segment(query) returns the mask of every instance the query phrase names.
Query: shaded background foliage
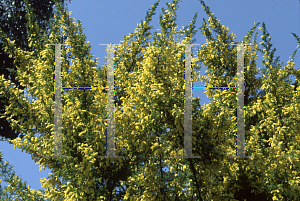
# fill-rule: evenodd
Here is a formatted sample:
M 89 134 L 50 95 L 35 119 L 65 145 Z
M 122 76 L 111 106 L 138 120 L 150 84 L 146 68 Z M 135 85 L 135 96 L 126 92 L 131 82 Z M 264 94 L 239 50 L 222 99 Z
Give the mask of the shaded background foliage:
M 29 42 L 27 37 L 28 35 L 28 29 L 26 25 L 28 22 L 26 18 L 26 6 L 24 0 L 2 0 L 0 3 L 0 27 L 5 33 L 8 38 L 13 41 L 14 40 L 17 47 L 23 50 L 32 51 L 35 49 L 28 46 Z M 46 0 L 40 1 L 32 0 L 28 0 L 28 3 L 31 4 L 35 18 L 35 20 L 38 24 L 39 28 L 46 33 L 50 32 L 49 31 L 49 25 L 50 21 L 53 17 L 54 13 L 55 0 Z M 4 42 L 0 41 L 0 74 L 15 83 L 17 88 L 24 90 L 26 88 L 20 85 L 20 83 L 17 78 L 16 69 L 18 63 L 14 63 L 16 59 L 10 58 L 8 54 L 4 51 L 3 43 Z M 19 137 L 23 137 L 23 135 L 15 131 L 10 127 L 10 123 L 4 118 L 0 118 L 0 136 L 2 136 L 10 139 L 14 139 L 19 136 Z M 5 107 L 10 103 L 8 101 L 9 97 L 1 96 L 0 94 L 0 115 L 3 115 L 5 111 Z M 65 0 L 57 0 L 60 4 L 64 5 Z M 69 0 L 70 4 L 73 0 Z

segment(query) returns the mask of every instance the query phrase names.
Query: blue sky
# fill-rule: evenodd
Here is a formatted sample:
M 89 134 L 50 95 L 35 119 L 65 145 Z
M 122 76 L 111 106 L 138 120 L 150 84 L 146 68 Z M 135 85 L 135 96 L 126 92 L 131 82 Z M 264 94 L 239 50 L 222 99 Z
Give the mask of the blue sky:
M 206 0 L 205 3 L 225 27 L 229 27 L 230 33 L 234 33 L 237 37 L 237 40 L 242 40 L 254 25 L 254 22 L 261 22 L 260 28 L 264 20 L 267 30 L 272 38 L 271 42 L 276 49 L 275 56 L 280 56 L 280 62 L 284 62 L 284 66 L 298 45 L 291 34 L 293 32 L 300 36 L 299 17 L 299 1 L 287 1 L 271 0 L 258 1 L 216 0 Z M 105 63 L 106 47 L 98 43 L 110 43 L 117 44 L 124 40 L 124 36 L 134 31 L 140 21 L 145 18 L 147 10 L 157 1 L 153 0 L 126 0 L 128 1 L 114 0 L 107 1 L 101 0 L 91 0 L 87 1 L 79 0 L 74 0 L 71 4 L 67 2 L 68 10 L 72 12 L 72 17 L 81 22 L 84 29 L 83 32 L 86 36 L 92 47 L 91 52 L 95 58 L 99 57 L 99 66 Z M 0 142 L 0 148 L 4 159 L 14 166 L 16 173 L 34 189 L 41 189 L 40 179 L 49 175 L 50 169 L 39 171 L 39 167 L 31 159 L 30 155 L 17 149 L 5 142 Z M 209 20 L 207 16 L 198 0 L 191 0 L 187 1 L 179 2 L 179 7 L 177 11 L 177 22 L 178 29 L 188 25 L 193 18 L 194 14 L 198 12 L 196 23 L 197 34 L 195 35 L 196 43 L 201 44 L 205 43 L 205 36 L 201 34 L 199 28 L 202 24 L 202 18 Z M 172 0 L 161 0 L 150 24 L 153 26 L 151 33 L 160 28 L 158 22 L 162 7 L 168 9 L 166 2 L 172 3 Z M 193 89 L 193 97 L 198 97 L 202 98 L 201 105 L 209 103 L 209 99 L 207 99 L 203 89 Z M 295 57 L 296 69 L 299 69 L 299 52 Z M 202 64 L 201 75 L 203 75 L 206 69 Z M 258 59 L 258 66 L 260 66 L 262 60 L 260 55 Z M 262 31 L 256 29 L 260 36 L 262 35 Z M 204 85 L 200 82 L 196 82 L 195 85 Z M 191 50 L 195 53 L 197 46 Z M 262 40 L 258 37 L 258 43 Z

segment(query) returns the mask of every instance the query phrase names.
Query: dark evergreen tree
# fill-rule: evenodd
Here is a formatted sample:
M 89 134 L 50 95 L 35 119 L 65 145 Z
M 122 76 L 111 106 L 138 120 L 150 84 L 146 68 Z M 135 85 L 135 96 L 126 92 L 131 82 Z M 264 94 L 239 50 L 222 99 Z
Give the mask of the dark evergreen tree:
M 0 26 L 10 40 L 14 40 L 17 47 L 23 50 L 33 51 L 33 48 L 28 46 L 29 42 L 27 38 L 28 34 L 28 28 L 26 27 L 27 21 L 26 15 L 27 15 L 25 0 L 4 0 L 0 2 Z M 33 12 L 36 18 L 36 21 L 41 30 L 47 32 L 49 28 L 50 19 L 53 18 L 54 13 L 53 10 L 56 1 L 57 1 L 63 5 L 65 0 L 43 0 L 44 1 L 27 0 L 33 9 Z M 5 51 L 3 47 L 3 43 L 0 39 L 0 74 L 3 75 L 7 79 L 9 79 L 16 84 L 16 88 L 24 90 L 25 88 L 19 84 L 21 83 L 17 79 L 15 59 L 9 57 L 9 56 Z M 15 131 L 10 127 L 10 123 L 4 118 L 0 118 L 0 135 L 7 138 L 14 139 L 19 136 L 24 137 L 20 134 Z M 0 117 L 5 113 L 5 108 L 9 103 L 9 97 L 5 96 L 3 92 L 0 95 Z M 73 0 L 69 0 L 70 4 Z

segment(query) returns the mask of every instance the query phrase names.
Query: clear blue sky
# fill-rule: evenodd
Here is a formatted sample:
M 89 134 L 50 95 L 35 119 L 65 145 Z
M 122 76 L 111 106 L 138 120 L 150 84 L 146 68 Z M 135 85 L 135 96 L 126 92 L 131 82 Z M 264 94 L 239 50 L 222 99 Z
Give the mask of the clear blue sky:
M 263 20 L 272 39 L 271 42 L 276 49 L 275 56 L 280 56 L 280 61 L 286 63 L 297 46 L 296 42 L 291 34 L 293 32 L 299 35 L 299 1 L 294 0 L 292 1 L 267 0 L 261 1 L 213 0 L 206 0 L 205 3 L 210 7 L 210 11 L 219 19 L 220 23 L 230 28 L 230 33 L 236 34 L 238 40 L 242 40 L 254 25 L 254 22 L 261 22 L 260 26 L 261 28 Z M 124 40 L 124 36 L 134 31 L 140 21 L 145 18 L 147 10 L 157 1 L 153 0 L 129 0 L 125 1 L 119 0 L 112 0 L 108 1 L 100 0 L 91 0 L 87 1 L 79 0 L 75 0 L 70 4 L 68 1 L 68 10 L 72 12 L 72 17 L 81 22 L 84 29 L 83 32 L 86 36 L 92 47 L 91 52 L 95 58 L 99 57 L 99 66 L 105 63 L 106 50 L 106 46 L 100 46 L 99 43 L 112 43 L 117 44 Z M 41 189 L 40 179 L 49 175 L 51 169 L 46 169 L 39 172 L 39 168 L 31 159 L 30 155 L 17 149 L 5 142 L 0 142 L 0 148 L 4 159 L 14 166 L 16 173 L 34 189 Z M 199 13 L 196 22 L 197 32 L 195 36 L 197 45 L 205 43 L 205 36 L 201 34 L 199 28 L 202 24 L 202 18 L 209 20 L 207 16 L 198 0 L 190 0 L 188 1 L 179 2 L 179 7 L 177 11 L 177 22 L 178 29 L 188 25 L 197 11 Z M 168 9 L 166 2 L 172 3 L 172 0 L 161 0 L 150 25 L 154 26 L 151 33 L 160 28 L 158 22 L 162 7 Z M 207 99 L 203 89 L 193 89 L 193 97 L 198 97 L 202 98 L 201 105 L 208 104 L 209 99 Z M 295 58 L 296 68 L 299 69 L 299 53 L 297 53 Z M 203 75 L 206 69 L 202 64 L 201 75 Z M 258 60 L 258 66 L 261 66 L 261 54 Z M 203 83 L 198 82 L 194 85 L 203 85 Z M 191 50 L 195 53 L 197 46 Z M 261 36 L 262 32 L 257 29 L 257 31 Z M 258 37 L 258 43 L 262 40 Z

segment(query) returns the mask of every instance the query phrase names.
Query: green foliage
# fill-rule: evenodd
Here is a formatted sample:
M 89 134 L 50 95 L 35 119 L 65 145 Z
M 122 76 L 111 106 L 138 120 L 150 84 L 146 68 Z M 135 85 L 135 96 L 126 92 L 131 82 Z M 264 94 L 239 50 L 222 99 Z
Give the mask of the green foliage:
M 62 96 L 63 114 L 63 155 L 72 157 L 68 159 L 56 159 L 44 157 L 53 155 L 54 133 L 54 99 L 53 82 L 55 58 L 53 46 L 45 46 L 45 44 L 67 44 L 71 46 L 62 46 L 62 66 L 63 86 L 107 86 L 107 65 L 103 65 L 104 70 L 95 69 L 98 60 L 91 60 L 90 47 L 82 30 L 80 21 L 76 24 L 67 12 L 59 5 L 51 25 L 51 34 L 40 34 L 38 25 L 32 20 L 28 23 L 30 44 L 36 51 L 34 52 L 21 50 L 0 31 L 0 38 L 4 41 L 5 49 L 18 63 L 17 72 L 21 85 L 29 88 L 28 92 L 33 98 L 31 103 L 23 94 L 23 90 L 12 87 L 13 83 L 2 76 L 0 84 L 0 92 L 9 98 L 10 103 L 2 117 L 11 121 L 11 126 L 20 133 L 24 133 L 25 137 L 11 140 L 14 146 L 32 155 L 32 159 L 42 168 L 49 167 L 53 173 L 46 179 L 41 180 L 42 185 L 47 190 L 33 192 L 40 193 L 41 198 L 56 200 L 254 200 L 298 200 L 300 196 L 299 181 L 299 130 L 299 90 L 291 90 L 289 76 L 295 76 L 299 79 L 299 70 L 295 70 L 293 59 L 285 66 L 278 63 L 278 58 L 273 60 L 275 50 L 271 50 L 270 38 L 263 22 L 262 27 L 262 42 L 263 50 L 259 49 L 256 39 L 258 32 L 252 40 L 253 32 L 259 24 L 255 25 L 241 42 L 255 44 L 245 48 L 245 105 L 246 155 L 253 156 L 252 159 L 229 159 L 228 156 L 235 155 L 236 115 L 236 91 L 232 89 L 209 89 L 205 92 L 210 99 L 210 103 L 202 107 L 199 102 L 199 98 L 192 98 L 193 154 L 201 159 L 179 159 L 174 156 L 183 156 L 184 132 L 184 44 L 194 42 L 196 14 L 190 24 L 178 32 L 175 21 L 178 1 L 174 0 L 173 4 L 167 3 L 168 10 L 162 9 L 163 13 L 160 17 L 161 33 L 155 32 L 152 38 L 149 24 L 159 1 L 153 5 L 135 32 L 124 37 L 115 52 L 115 127 L 116 155 L 124 157 L 116 159 L 98 158 L 105 155 L 105 132 L 107 124 L 105 120 L 107 98 L 105 89 L 87 90 L 68 90 Z M 209 19 L 209 24 L 204 20 L 201 30 L 208 40 L 197 51 L 196 56 L 192 55 L 192 83 L 198 79 L 212 86 L 234 86 L 237 68 L 236 49 L 227 44 L 238 42 L 210 11 L 203 1 L 200 1 Z M 264 70 L 256 67 L 257 51 L 264 53 Z M 200 62 L 209 68 L 201 78 L 198 74 L 200 69 Z M 17 189 L 25 188 L 14 184 Z M 26 193 L 17 195 L 25 198 Z M 262 74 L 263 78 L 258 78 L 257 74 Z M 15 180 L 5 180 L 12 184 Z M 2 176 L 10 174 L 4 171 Z M 33 124 L 37 129 L 33 130 Z
M 39 201 L 50 200 L 43 196 L 43 190 L 37 190 L 31 189 L 29 185 L 26 184 L 26 182 L 22 182 L 20 178 L 21 177 L 16 176 L 12 166 L 6 161 L 3 161 L 3 158 L 0 150 L 0 178 L 4 178 L 3 179 L 3 181 L 8 183 L 11 184 L 4 188 L 1 185 L 1 183 L 2 179 L 0 179 L 0 199 L 4 201 L 12 200 L 23 200 L 25 199 L 29 201 Z

